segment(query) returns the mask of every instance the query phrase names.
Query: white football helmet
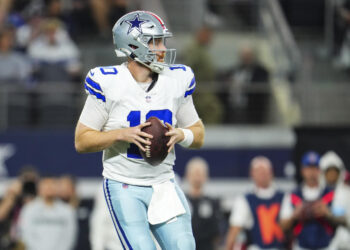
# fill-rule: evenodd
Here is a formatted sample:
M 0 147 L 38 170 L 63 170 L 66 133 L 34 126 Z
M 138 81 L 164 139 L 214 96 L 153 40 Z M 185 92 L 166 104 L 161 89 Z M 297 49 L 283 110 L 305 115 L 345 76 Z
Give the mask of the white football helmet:
M 144 11 L 134 11 L 123 16 L 117 21 L 112 30 L 113 36 L 113 40 L 115 47 L 115 51 L 118 57 L 123 57 L 127 56 L 151 69 L 154 72 L 159 73 L 166 67 L 174 63 L 176 55 L 176 49 L 152 50 L 148 47 L 152 41 L 155 46 L 155 39 L 163 39 L 164 46 L 166 38 L 172 37 L 172 33 L 169 32 L 161 18 L 152 12 Z M 156 54 L 156 53 L 160 51 L 163 52 L 164 56 L 160 61 Z

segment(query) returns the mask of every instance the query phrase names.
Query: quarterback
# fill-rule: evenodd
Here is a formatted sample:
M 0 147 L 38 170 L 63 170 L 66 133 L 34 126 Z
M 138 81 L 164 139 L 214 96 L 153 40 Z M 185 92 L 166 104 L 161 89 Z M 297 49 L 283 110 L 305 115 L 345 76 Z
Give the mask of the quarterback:
M 195 250 L 195 243 L 192 232 L 190 211 L 183 192 L 174 180 L 173 168 L 175 159 L 174 145 L 177 143 L 183 147 L 200 148 L 204 140 L 204 127 L 195 109 L 192 98 L 196 85 L 194 74 L 188 66 L 174 63 L 176 50 L 166 48 L 166 39 L 172 36 L 159 16 L 153 13 L 145 11 L 135 11 L 125 15 L 118 20 L 112 29 L 116 55 L 127 57 L 127 62 L 120 65 L 93 68 L 89 71 L 86 77 L 84 86 L 88 96 L 76 127 L 75 140 L 76 150 L 81 153 L 103 151 L 103 170 L 105 198 L 119 239 L 124 249 L 156 249 L 150 233 L 152 232 L 162 249 Z M 146 120 L 153 116 L 158 117 L 169 129 L 168 155 L 160 165 L 152 166 L 143 159 L 139 150 L 144 151 L 152 135 L 142 132 L 142 128 L 150 125 Z

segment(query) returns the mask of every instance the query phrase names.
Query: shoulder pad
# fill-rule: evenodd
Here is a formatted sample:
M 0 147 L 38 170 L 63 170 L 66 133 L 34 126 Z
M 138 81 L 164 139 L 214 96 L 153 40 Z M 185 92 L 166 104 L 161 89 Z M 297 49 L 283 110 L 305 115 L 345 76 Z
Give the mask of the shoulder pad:
M 103 67 L 96 67 L 92 69 L 88 72 L 87 77 L 89 77 L 95 81 L 98 82 L 104 82 L 108 79 L 118 74 L 118 71 L 117 66 L 105 66 Z
M 188 66 L 180 64 L 174 64 L 176 65 L 172 65 L 165 70 L 164 74 L 168 75 L 175 78 L 183 84 L 184 84 L 185 90 L 184 97 L 186 97 L 190 95 L 194 92 L 196 85 L 195 77 L 193 72 L 191 68 Z
M 192 69 L 188 66 L 181 64 L 174 64 L 164 69 L 164 73 L 167 75 L 169 75 L 179 77 L 181 78 L 191 76 L 189 75 L 193 75 L 193 73 Z
M 109 66 L 107 67 L 97 67 L 90 70 L 87 75 L 85 79 L 85 84 L 84 86 L 87 93 L 95 97 L 103 102 L 106 102 L 106 99 L 104 91 L 105 87 L 104 84 L 108 84 L 108 77 L 112 75 L 117 75 L 118 71 L 116 66 Z
M 106 102 L 106 99 L 101 86 L 98 80 L 99 76 L 98 78 L 97 68 L 94 68 L 89 71 L 85 79 L 85 81 L 84 85 L 86 93 L 91 95 L 98 99 L 99 100 Z

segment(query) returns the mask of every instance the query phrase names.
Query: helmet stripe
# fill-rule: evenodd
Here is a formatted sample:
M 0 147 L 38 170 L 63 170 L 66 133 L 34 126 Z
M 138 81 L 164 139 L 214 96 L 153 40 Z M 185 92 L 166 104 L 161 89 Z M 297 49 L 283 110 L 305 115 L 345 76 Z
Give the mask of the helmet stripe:
M 157 19 L 160 23 L 163 29 L 166 29 L 165 25 L 161 18 L 155 14 L 149 11 L 144 11 L 147 13 L 151 15 Z

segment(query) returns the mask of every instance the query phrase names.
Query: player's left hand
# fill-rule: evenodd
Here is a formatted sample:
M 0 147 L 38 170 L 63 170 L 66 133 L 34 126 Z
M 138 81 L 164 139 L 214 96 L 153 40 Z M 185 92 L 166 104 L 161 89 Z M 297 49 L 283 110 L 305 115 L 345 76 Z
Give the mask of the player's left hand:
M 168 149 L 168 153 L 172 150 L 175 144 L 183 140 L 184 138 L 184 134 L 182 130 L 181 129 L 172 127 L 169 123 L 166 123 L 166 125 L 169 130 L 169 131 L 165 133 L 166 136 L 170 136 L 169 142 L 167 143 Z

